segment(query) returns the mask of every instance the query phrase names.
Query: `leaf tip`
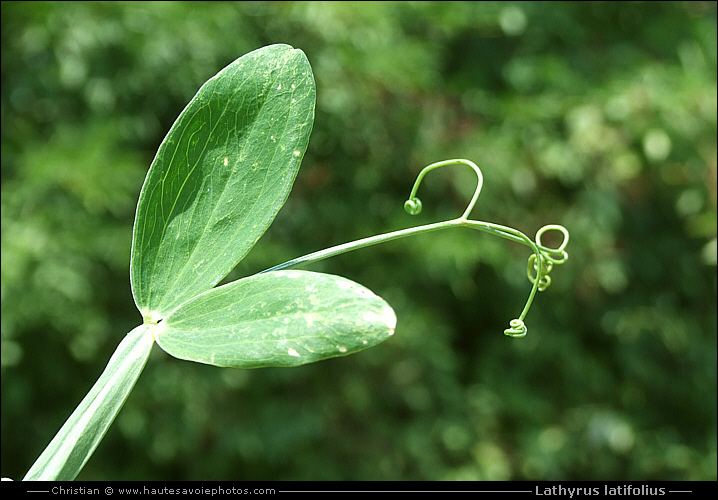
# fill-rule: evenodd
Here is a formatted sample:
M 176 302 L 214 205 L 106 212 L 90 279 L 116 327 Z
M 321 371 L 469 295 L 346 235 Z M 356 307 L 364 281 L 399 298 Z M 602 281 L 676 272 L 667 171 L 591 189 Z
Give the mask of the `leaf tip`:
M 364 312 L 364 318 L 367 322 L 386 326 L 387 336 L 392 336 L 394 333 L 396 328 L 397 320 L 394 310 L 386 303 L 380 311 Z

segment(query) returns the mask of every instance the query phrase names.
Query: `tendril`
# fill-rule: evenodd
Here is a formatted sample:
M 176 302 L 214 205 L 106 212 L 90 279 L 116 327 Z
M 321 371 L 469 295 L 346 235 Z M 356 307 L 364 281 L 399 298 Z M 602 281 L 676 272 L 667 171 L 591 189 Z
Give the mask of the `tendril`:
M 437 162 L 426 167 L 419 173 L 411 191 L 409 198 L 404 204 L 405 211 L 412 215 L 420 214 L 422 207 L 422 203 L 416 195 L 420 184 L 426 174 L 431 170 L 453 164 L 462 164 L 470 166 L 477 175 L 477 185 L 473 196 L 464 212 L 459 218 L 445 223 L 463 225 L 494 234 L 510 240 L 525 244 L 533 249 L 533 254 L 529 256 L 527 266 L 527 276 L 533 286 L 523 310 L 519 317 L 510 321 L 510 327 L 504 330 L 505 335 L 517 338 L 527 335 L 527 329 L 524 319 L 537 292 L 546 290 L 551 285 L 551 279 L 549 275 L 555 265 L 561 264 L 567 261 L 568 255 L 565 249 L 568 243 L 569 235 L 565 227 L 555 224 L 543 226 L 536 234 L 535 241 L 531 240 L 518 230 L 494 224 L 471 220 L 467 219 L 478 199 L 483 185 L 483 176 L 478 166 L 469 160 L 459 159 Z M 562 235 L 561 244 L 556 248 L 547 247 L 542 242 L 542 236 L 548 231 L 559 231 Z
M 553 264 L 548 260 L 539 257 L 535 254 L 532 254 L 528 259 L 527 271 L 528 279 L 532 284 L 538 281 L 538 291 L 544 291 L 551 283 L 551 279 L 548 274 L 553 269 Z M 539 265 L 539 259 L 541 260 Z M 539 279 L 538 276 L 542 276 Z
M 568 255 L 565 249 L 569 241 L 569 235 L 568 230 L 563 226 L 554 224 L 544 226 L 537 231 L 535 240 L 537 247 L 541 250 L 543 257 L 549 260 L 553 264 L 559 265 L 565 263 L 568 259 Z M 541 239 L 542 235 L 547 231 L 558 231 L 562 234 L 563 239 L 559 247 L 554 249 L 543 245 Z
M 568 245 L 569 236 L 568 231 L 563 226 L 557 225 L 548 225 L 541 228 L 536 234 L 535 243 L 540 253 L 533 253 L 528 259 L 527 270 L 528 279 L 532 284 L 538 282 L 538 291 L 543 291 L 551 285 L 551 278 L 549 275 L 554 265 L 559 265 L 567 261 L 568 255 L 564 248 Z M 548 230 L 554 230 L 562 233 L 563 239 L 559 247 L 554 249 L 543 245 L 541 239 L 542 235 Z
M 422 209 L 422 203 L 420 199 L 415 197 L 408 200 L 404 203 L 404 208 L 407 213 L 411 215 L 417 215 L 421 213 Z
M 533 285 L 530 295 L 519 318 L 510 321 L 510 328 L 504 330 L 505 335 L 513 337 L 522 337 L 526 335 L 527 329 L 523 321 L 528 311 L 537 291 L 543 291 L 549 287 L 551 283 L 550 273 L 555 265 L 564 264 L 568 259 L 568 254 L 565 249 L 569 240 L 569 234 L 567 229 L 560 225 L 546 225 L 537 232 L 535 241 L 531 242 L 527 237 L 525 242 L 534 249 L 534 253 L 528 258 L 527 269 L 528 279 Z M 541 240 L 543 234 L 549 230 L 559 231 L 563 237 L 561 244 L 556 248 L 544 246 Z
M 469 160 L 461 159 L 454 159 L 437 162 L 423 168 L 418 175 L 411 191 L 409 198 L 404 204 L 404 209 L 411 215 L 420 214 L 423 205 L 416 194 L 423 178 L 431 170 L 454 164 L 463 164 L 471 167 L 477 175 L 477 187 L 463 214 L 459 218 L 394 231 L 365 238 L 338 245 L 297 258 L 263 271 L 268 272 L 297 267 L 362 248 L 428 232 L 458 227 L 465 227 L 492 234 L 508 240 L 528 246 L 532 251 L 527 263 L 527 275 L 532 287 L 521 314 L 509 322 L 510 327 L 504 330 L 505 335 L 517 338 L 527 335 L 527 328 L 524 321 L 537 292 L 546 290 L 551 284 L 550 274 L 554 266 L 565 263 L 568 259 L 567 247 L 569 239 L 569 232 L 564 226 L 553 224 L 544 226 L 538 230 L 533 241 L 520 231 L 506 226 L 468 219 L 478 199 L 483 185 L 483 176 L 478 166 Z M 542 244 L 542 236 L 549 231 L 561 232 L 562 240 L 558 247 L 554 248 Z
M 504 330 L 504 334 L 511 337 L 516 338 L 520 338 L 526 336 L 527 332 L 527 328 L 525 325 L 523 320 L 519 319 L 514 319 L 510 321 L 510 328 Z
M 483 183 L 483 176 L 478 166 L 474 163 L 468 160 L 462 159 L 453 159 L 451 160 L 446 160 L 434 163 L 422 169 L 418 175 L 410 194 L 409 198 L 404 205 L 405 211 L 411 215 L 416 215 L 420 213 L 422 209 L 422 203 L 416 196 L 419 186 L 424 177 L 429 171 L 449 165 L 456 164 L 462 164 L 470 166 L 477 175 L 477 185 L 473 196 L 464 212 L 458 220 L 467 220 L 469 215 L 477 201 L 481 191 Z

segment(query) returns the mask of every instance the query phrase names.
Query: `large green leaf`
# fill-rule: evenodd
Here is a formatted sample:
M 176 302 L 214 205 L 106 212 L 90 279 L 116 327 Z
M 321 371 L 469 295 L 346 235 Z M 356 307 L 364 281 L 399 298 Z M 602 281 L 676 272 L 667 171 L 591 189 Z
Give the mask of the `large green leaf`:
M 174 357 L 215 365 L 242 368 L 269 366 L 295 366 L 337 356 L 346 355 L 375 345 L 392 335 L 396 324 L 396 318 L 392 309 L 385 301 L 367 289 L 345 278 L 326 274 L 293 270 L 262 273 L 218 287 L 184 303 L 152 331 L 159 346 Z
M 242 56 L 205 83 L 181 114 L 160 146 L 141 190 L 134 226 L 131 263 L 131 282 L 135 301 L 146 321 L 157 322 L 184 301 L 213 287 L 244 257 L 270 224 L 287 198 L 307 146 L 314 118 L 315 86 L 310 65 L 304 53 L 287 45 L 271 45 Z

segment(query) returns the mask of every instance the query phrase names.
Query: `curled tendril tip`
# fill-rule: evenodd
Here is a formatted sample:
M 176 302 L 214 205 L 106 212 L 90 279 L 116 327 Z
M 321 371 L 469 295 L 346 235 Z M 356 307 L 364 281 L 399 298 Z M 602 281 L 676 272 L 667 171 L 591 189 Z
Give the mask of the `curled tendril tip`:
M 504 334 L 511 337 L 516 338 L 520 338 L 526 336 L 527 332 L 527 328 L 524 322 L 520 319 L 514 319 L 510 321 L 510 328 L 504 330 Z
M 422 204 L 419 198 L 414 197 L 407 200 L 404 204 L 404 208 L 407 213 L 411 215 L 418 215 L 422 210 Z

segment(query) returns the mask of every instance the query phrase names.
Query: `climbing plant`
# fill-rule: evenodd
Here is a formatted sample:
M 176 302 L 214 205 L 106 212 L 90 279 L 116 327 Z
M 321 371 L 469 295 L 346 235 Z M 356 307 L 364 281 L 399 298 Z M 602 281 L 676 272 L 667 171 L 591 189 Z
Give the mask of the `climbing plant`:
M 434 169 L 456 164 L 468 166 L 476 173 L 477 187 L 463 214 L 458 218 L 368 237 L 306 255 L 253 275 L 216 286 L 245 256 L 269 226 L 287 198 L 304 155 L 313 124 L 316 91 L 311 67 L 303 51 L 279 43 L 256 50 L 234 61 L 202 86 L 166 135 L 149 170 L 139 196 L 133 233 L 130 273 L 134 301 L 144 320 L 121 341 L 100 378 L 25 476 L 26 480 L 74 480 L 94 451 L 133 388 L 155 343 L 173 357 L 222 367 L 243 368 L 298 365 L 353 353 L 385 341 L 395 332 L 396 318 L 391 306 L 368 289 L 343 277 L 295 268 L 333 256 L 401 238 L 460 227 L 477 230 L 528 246 L 531 250 L 526 272 L 532 286 L 526 305 L 503 333 L 512 337 L 523 337 L 528 332 L 524 321 L 536 293 L 549 287 L 552 267 L 567 261 L 568 231 L 561 225 L 546 225 L 537 231 L 535 241 L 511 227 L 469 219 L 483 187 L 483 175 L 477 164 L 465 159 L 444 160 L 427 166 L 419 174 L 404 207 L 411 214 L 418 214 L 423 206 L 416 195 L 424 176 Z M 541 237 L 550 230 L 563 235 L 556 249 L 543 244 Z

